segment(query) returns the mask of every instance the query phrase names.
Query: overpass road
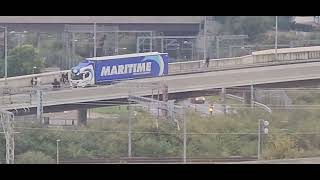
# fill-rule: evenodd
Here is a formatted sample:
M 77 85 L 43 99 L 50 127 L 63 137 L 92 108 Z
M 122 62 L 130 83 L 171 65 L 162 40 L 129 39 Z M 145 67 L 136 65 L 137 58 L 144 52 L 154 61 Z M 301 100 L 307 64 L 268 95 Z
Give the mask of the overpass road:
M 261 67 L 242 69 L 221 71 L 181 75 L 142 79 L 132 80 L 123 82 L 113 85 L 97 87 L 72 89 L 67 89 L 59 91 L 44 92 L 44 106 L 60 105 L 65 104 L 70 104 L 103 100 L 109 100 L 129 97 L 129 93 L 133 91 L 135 95 L 151 95 L 151 83 L 167 82 L 169 93 L 175 93 L 193 91 L 198 91 L 216 88 L 231 87 L 262 84 L 283 82 L 305 80 L 319 79 L 320 75 L 320 62 L 315 62 L 313 63 L 308 63 Z M 8 110 L 18 109 L 28 107 L 36 107 L 36 101 L 35 97 L 31 97 L 32 100 L 30 104 L 30 94 L 23 94 L 21 95 L 11 95 L 12 104 L 2 104 L 0 108 Z M 4 96 L 1 101 L 8 102 L 9 100 L 9 96 Z

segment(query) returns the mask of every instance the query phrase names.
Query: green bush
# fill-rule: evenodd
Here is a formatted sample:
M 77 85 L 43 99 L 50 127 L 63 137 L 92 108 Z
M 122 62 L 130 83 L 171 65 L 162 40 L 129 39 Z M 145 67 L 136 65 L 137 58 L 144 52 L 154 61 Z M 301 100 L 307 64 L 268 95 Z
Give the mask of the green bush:
M 294 158 L 298 157 L 300 152 L 299 151 L 298 149 L 296 140 L 292 137 L 288 135 L 282 134 L 277 134 L 275 135 L 270 135 L 268 141 L 266 148 L 263 151 L 263 155 L 264 159 L 281 159 Z
M 55 160 L 51 158 L 51 157 L 47 155 L 42 152 L 36 151 L 30 151 L 26 152 L 17 156 L 15 162 L 15 163 L 20 164 L 51 164 L 55 163 Z

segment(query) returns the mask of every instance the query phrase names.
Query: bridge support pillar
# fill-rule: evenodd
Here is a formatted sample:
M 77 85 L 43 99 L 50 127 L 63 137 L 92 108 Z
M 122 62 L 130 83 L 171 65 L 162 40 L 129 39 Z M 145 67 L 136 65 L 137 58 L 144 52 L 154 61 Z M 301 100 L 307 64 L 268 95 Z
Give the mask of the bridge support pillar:
M 254 106 L 254 89 L 252 84 L 250 87 L 251 88 L 243 91 L 244 93 L 244 102 L 246 105 L 250 105 L 252 109 Z
M 78 112 L 78 123 L 79 125 L 83 125 L 86 126 L 87 124 L 87 109 L 85 108 L 81 109 L 79 109 Z

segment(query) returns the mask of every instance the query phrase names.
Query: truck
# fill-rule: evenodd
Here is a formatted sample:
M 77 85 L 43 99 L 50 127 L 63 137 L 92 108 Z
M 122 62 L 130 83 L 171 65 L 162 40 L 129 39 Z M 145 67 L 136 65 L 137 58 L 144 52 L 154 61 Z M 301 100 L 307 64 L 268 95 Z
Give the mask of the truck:
M 124 80 L 143 78 L 164 76 L 168 74 L 168 53 L 150 52 L 146 53 L 139 53 L 120 55 L 111 56 L 97 57 L 87 58 L 71 69 L 71 83 L 72 87 L 86 87 L 112 83 Z

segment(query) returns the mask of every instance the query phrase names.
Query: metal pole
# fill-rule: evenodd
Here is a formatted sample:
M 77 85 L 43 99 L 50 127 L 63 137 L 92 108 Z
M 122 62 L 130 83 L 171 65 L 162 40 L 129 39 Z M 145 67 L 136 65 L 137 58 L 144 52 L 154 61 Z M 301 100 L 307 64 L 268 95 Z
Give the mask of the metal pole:
M 4 43 L 5 49 L 5 85 L 7 85 L 7 43 L 8 45 L 7 40 L 7 27 L 4 27 L 5 31 L 5 43 L 4 41 L 5 45 Z
M 253 85 L 251 85 L 251 108 L 255 107 L 254 106 L 254 92 Z
M 217 50 L 216 54 L 217 58 L 216 56 L 217 60 L 219 57 L 219 36 L 217 36 L 216 39 L 216 52 Z
M 226 95 L 226 89 L 224 88 L 222 88 L 222 92 L 221 97 L 222 98 L 223 110 L 224 114 L 226 114 L 226 101 L 225 103 Z
M 158 96 L 157 101 L 158 99 L 157 106 L 157 118 L 159 118 L 159 108 L 160 104 L 159 106 L 160 97 L 160 93 L 158 88 Z
M 183 128 L 184 126 L 183 135 L 183 161 L 186 165 L 186 156 L 187 142 L 186 143 L 187 139 L 186 135 L 187 131 L 187 126 L 186 128 L 187 124 L 186 121 L 186 117 L 184 109 L 183 110 L 183 121 L 184 123 Z
M 128 122 L 129 120 L 128 125 L 128 157 L 131 158 L 131 142 L 132 144 L 131 139 L 131 120 L 132 116 L 131 118 L 132 114 L 131 111 L 132 109 L 130 105 L 130 100 L 129 102 L 129 118 Z
M 207 36 L 206 31 L 207 31 L 206 26 L 206 19 L 207 19 L 205 15 L 204 17 L 204 45 L 203 43 L 204 49 L 204 61 L 206 58 L 206 41 L 207 37 L 205 36 Z
M 258 160 L 260 160 L 260 156 L 261 142 L 261 121 L 259 118 L 258 123 L 259 121 L 258 132 Z
M 139 53 L 140 51 L 140 37 L 137 37 L 136 48 L 136 53 Z
M 69 67 L 73 67 L 74 63 L 75 55 L 75 33 L 72 33 L 72 53 L 71 66 Z
M 153 50 L 153 33 L 151 31 L 150 36 L 151 34 L 150 43 L 150 52 L 154 51 Z
M 164 40 L 165 39 L 161 38 L 161 51 L 163 54 L 164 50 Z
M 192 42 L 191 56 L 191 61 L 195 60 L 194 59 L 194 43 Z M 200 64 L 199 63 L 199 65 L 200 65 Z M 200 69 L 200 66 L 199 67 Z
M 37 118 L 40 122 L 41 123 L 42 123 L 43 109 L 43 93 L 38 84 L 36 88 L 37 88 Z M 39 81 L 38 83 L 40 83 Z
M 59 138 L 57 141 L 56 139 L 56 149 L 57 147 L 56 152 L 56 156 L 57 154 L 56 159 L 56 164 L 59 164 L 59 140 L 60 142 Z
M 278 59 L 277 54 L 277 40 L 278 26 L 278 16 L 276 16 L 276 26 L 275 39 L 275 60 L 277 60 Z
M 115 54 L 118 55 L 119 53 L 119 34 L 118 29 L 115 33 Z
M 94 23 L 94 57 L 96 57 L 96 23 Z

